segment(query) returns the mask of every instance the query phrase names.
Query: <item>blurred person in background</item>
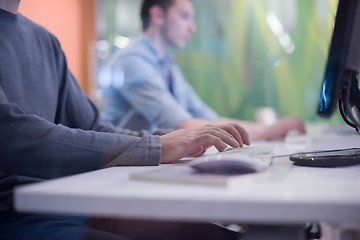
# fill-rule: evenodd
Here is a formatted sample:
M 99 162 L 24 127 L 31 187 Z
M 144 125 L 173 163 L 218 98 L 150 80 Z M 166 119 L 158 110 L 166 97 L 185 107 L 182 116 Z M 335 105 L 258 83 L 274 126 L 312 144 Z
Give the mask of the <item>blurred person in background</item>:
M 231 122 L 241 124 L 248 132 L 251 140 L 270 140 L 284 137 L 289 131 L 306 132 L 302 121 L 294 117 L 281 118 L 274 123 L 270 125 L 221 117 L 200 98 L 184 77 L 170 50 L 184 48 L 191 36 L 196 30 L 196 25 L 194 21 L 195 11 L 191 0 L 144 0 L 141 9 L 141 16 L 143 32 L 124 49 L 118 51 L 108 62 L 112 77 L 112 85 L 103 89 L 103 115 L 106 121 L 109 121 L 118 126 L 136 130 L 155 130 L 161 128 L 190 128 L 202 126 L 211 123 L 227 123 Z

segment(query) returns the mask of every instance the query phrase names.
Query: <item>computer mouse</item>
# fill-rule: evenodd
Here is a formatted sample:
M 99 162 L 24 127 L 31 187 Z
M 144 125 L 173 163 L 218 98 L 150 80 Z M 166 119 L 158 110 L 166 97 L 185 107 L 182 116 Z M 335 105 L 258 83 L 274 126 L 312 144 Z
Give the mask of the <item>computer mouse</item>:
M 192 164 L 191 167 L 199 173 L 209 174 L 224 175 L 240 175 L 258 172 L 258 170 L 255 165 L 248 162 L 239 161 L 235 160 L 225 160 L 221 159 L 223 160 L 217 160 L 205 161 L 197 163 Z

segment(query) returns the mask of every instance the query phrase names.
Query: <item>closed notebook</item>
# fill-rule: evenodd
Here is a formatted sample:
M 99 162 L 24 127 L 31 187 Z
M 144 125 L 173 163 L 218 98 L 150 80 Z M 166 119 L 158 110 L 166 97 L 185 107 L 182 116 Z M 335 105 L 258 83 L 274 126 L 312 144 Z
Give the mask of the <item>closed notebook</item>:
M 130 173 L 130 179 L 135 180 L 151 181 L 166 182 L 188 184 L 199 184 L 223 187 L 234 187 L 242 185 L 248 185 L 258 181 L 264 180 L 269 178 L 270 174 L 268 169 L 268 165 L 258 161 L 257 159 L 245 158 L 228 157 L 225 159 L 212 159 L 208 157 L 203 157 L 184 164 L 174 164 L 147 171 Z M 233 170 L 239 165 L 245 167 L 245 169 Z M 219 170 L 218 166 L 214 166 L 213 165 L 226 166 L 225 172 L 222 168 Z

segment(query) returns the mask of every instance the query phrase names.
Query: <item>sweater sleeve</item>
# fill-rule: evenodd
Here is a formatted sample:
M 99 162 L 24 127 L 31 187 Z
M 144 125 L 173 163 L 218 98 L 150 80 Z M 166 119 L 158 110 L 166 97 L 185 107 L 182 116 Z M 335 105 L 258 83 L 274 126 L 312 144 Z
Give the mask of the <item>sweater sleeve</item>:
M 48 179 L 94 170 L 104 167 L 119 165 L 155 165 L 159 164 L 161 148 L 160 140 L 158 136 L 150 135 L 145 135 L 142 137 L 131 136 L 123 134 L 102 132 L 72 128 L 59 124 L 52 123 L 35 115 L 25 113 L 16 104 L 8 103 L 1 96 L 0 105 L 0 146 L 1 144 L 0 153 L 1 158 L 0 163 L 0 169 L 5 172 L 26 176 Z

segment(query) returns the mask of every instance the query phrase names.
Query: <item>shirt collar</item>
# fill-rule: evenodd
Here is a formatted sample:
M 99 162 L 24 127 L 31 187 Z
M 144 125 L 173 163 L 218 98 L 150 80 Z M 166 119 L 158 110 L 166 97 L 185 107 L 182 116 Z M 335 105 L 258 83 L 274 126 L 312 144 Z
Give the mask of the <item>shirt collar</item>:
M 160 62 L 170 61 L 174 61 L 174 59 L 173 54 L 169 51 L 168 50 L 165 54 L 161 54 L 156 48 L 153 42 L 146 34 L 142 33 L 140 37 L 141 39 L 145 44 L 148 49 L 154 54 L 157 61 Z
M 11 19 L 16 19 L 18 15 L 19 14 L 16 14 L 12 13 L 0 8 L 0 16 L 1 16 Z

